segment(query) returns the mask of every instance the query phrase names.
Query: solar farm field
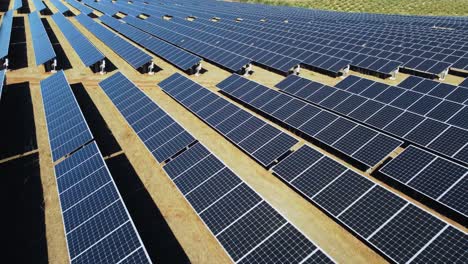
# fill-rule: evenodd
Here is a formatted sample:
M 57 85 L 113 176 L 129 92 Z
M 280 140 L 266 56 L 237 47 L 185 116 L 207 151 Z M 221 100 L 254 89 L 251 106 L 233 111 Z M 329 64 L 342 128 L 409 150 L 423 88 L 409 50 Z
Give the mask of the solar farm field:
M 256 3 L 296 7 L 307 8 L 313 8 L 327 10 L 349 12 L 360 12 L 384 14 L 417 15 L 450 16 L 464 16 L 468 15 L 468 6 L 465 0 L 425 0 L 421 1 L 401 0 L 355 0 L 351 1 L 333 0 L 239 0 L 239 2 Z
M 468 235 L 468 19 L 462 16 L 468 7 L 456 1 L 435 8 L 431 0 L 423 3 L 366 5 L 365 1 L 314 1 L 291 1 L 286 4 L 310 9 L 284 6 L 282 1 L 264 1 L 271 5 L 209 0 L 5 0 L 0 5 L 0 168 L 6 201 L 5 258 L 20 263 L 468 263 Z

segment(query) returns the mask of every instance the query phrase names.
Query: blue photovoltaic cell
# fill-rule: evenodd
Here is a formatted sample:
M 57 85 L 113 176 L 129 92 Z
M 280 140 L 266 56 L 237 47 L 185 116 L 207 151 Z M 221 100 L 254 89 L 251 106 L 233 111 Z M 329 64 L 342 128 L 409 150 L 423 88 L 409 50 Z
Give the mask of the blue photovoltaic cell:
M 118 262 L 131 255 L 137 248 L 143 252 L 135 263 L 152 263 L 149 258 L 122 200 L 95 141 L 85 146 L 55 166 L 55 173 L 58 184 L 61 179 L 68 178 L 68 182 L 74 182 L 65 189 L 58 187 L 59 195 L 64 222 L 68 249 L 71 263 L 94 262 Z
M 41 81 L 41 90 L 50 142 L 53 160 L 55 161 L 67 154 L 72 152 L 93 139 L 92 135 L 85 120 L 69 84 L 62 70 L 52 76 Z

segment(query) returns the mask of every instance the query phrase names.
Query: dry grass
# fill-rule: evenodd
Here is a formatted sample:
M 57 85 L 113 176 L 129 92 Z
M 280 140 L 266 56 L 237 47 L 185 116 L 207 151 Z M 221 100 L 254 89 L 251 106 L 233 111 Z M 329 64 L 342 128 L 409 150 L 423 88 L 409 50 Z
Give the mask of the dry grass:
M 468 15 L 468 0 L 380 0 L 298 0 L 237 0 L 241 2 L 260 3 L 266 4 L 291 6 L 339 11 L 354 12 L 362 12 L 388 14 L 421 15 L 454 16 L 464 16 Z

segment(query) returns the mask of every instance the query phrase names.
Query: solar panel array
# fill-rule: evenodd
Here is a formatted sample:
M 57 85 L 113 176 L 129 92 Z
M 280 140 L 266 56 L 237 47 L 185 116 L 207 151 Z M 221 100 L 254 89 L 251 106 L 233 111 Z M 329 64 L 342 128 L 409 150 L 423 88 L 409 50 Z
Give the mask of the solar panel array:
M 88 67 L 93 65 L 98 62 L 102 61 L 105 57 L 76 27 L 69 21 L 60 13 L 55 13 L 52 17 L 55 22 L 69 42 L 80 58 L 84 65 Z
M 294 260 L 298 262 L 317 257 L 316 253 L 321 255 L 325 264 L 334 262 L 326 255 L 233 172 L 206 148 L 192 137 L 128 79 L 119 72 L 100 83 L 100 85 L 154 156 L 154 152 L 145 134 L 149 134 L 164 144 L 178 143 L 178 150 L 184 151 L 162 167 L 212 233 L 224 248 L 234 262 L 243 263 L 256 263 L 271 260 Z M 176 137 L 172 140 L 164 135 L 176 127 L 184 138 Z M 165 160 L 155 155 L 156 160 L 160 162 Z M 136 130 L 145 126 L 150 127 L 145 130 Z M 188 137 L 192 140 L 183 140 Z M 152 119 L 156 121 L 151 124 Z
M 12 28 L 13 20 L 13 10 L 8 10 L 10 11 L 5 12 L 2 18 L 2 23 L 0 29 L 0 59 L 2 59 L 8 56 L 10 41 Z
M 143 8 L 126 3 L 114 4 L 108 1 L 105 5 L 114 9 L 126 11 L 134 16 L 144 13 L 151 15 L 147 21 L 183 34 L 187 37 L 196 39 L 201 37 L 212 40 L 211 44 L 230 52 L 241 51 L 241 55 L 258 63 L 281 71 L 281 67 L 288 60 L 296 59 L 301 63 L 316 68 L 334 73 L 350 64 L 355 68 L 378 73 L 388 76 L 400 67 L 414 70 L 432 75 L 440 75 L 449 68 L 468 69 L 467 49 L 460 37 L 461 32 L 438 29 L 434 24 L 442 24 L 435 18 L 423 28 L 412 28 L 401 23 L 385 24 L 385 29 L 377 23 L 364 20 L 358 15 L 341 18 L 348 14 L 312 11 L 307 16 L 285 15 L 287 8 L 283 8 L 281 14 L 275 17 L 270 14 L 273 9 L 258 13 L 254 10 L 265 8 L 258 5 L 245 5 L 238 3 L 225 3 L 209 1 L 198 1 L 194 3 L 187 1 L 176 1 L 172 4 L 165 1 L 148 2 Z M 174 16 L 169 22 L 159 18 L 166 15 Z M 195 21 L 185 21 L 188 16 L 197 17 Z M 216 23 L 211 21 L 214 16 L 219 18 Z M 343 32 L 342 28 L 348 28 L 348 32 Z M 259 19 L 266 22 L 258 23 Z
M 206 123 L 232 142 L 241 149 L 265 167 L 269 166 L 289 152 L 290 150 L 298 141 L 292 137 L 237 106 L 224 99 L 198 84 L 180 74 L 176 73 L 158 84 L 164 91 Z
M 239 71 L 242 67 L 251 62 L 251 60 L 247 58 L 214 46 L 208 42 L 201 41 L 194 38 L 190 38 L 185 35 L 167 28 L 130 16 L 128 16 L 122 19 L 122 20 L 133 26 L 137 27 L 137 28 L 172 44 L 195 54 L 207 60 L 215 63 L 231 71 Z
M 399 155 L 379 170 L 385 175 L 399 182 L 423 195 L 452 209 L 466 217 L 468 216 L 468 199 L 466 192 L 468 185 L 468 167 L 465 167 L 435 155 L 422 149 L 410 145 L 404 152 Z
M 52 46 L 51 42 L 43 25 L 40 17 L 38 12 L 33 12 L 28 15 L 28 19 L 32 36 L 33 46 L 35 57 L 36 65 L 40 65 L 45 63 L 55 58 L 56 56 L 55 52 Z
M 465 163 L 468 163 L 467 151 L 468 147 L 468 115 L 468 108 L 462 104 L 440 99 L 410 90 L 391 86 L 355 76 L 349 76 L 334 87 L 325 85 L 295 76 L 290 76 L 276 85 L 282 91 L 306 101 L 328 109 L 341 115 L 365 124 L 410 142 L 424 147 Z
M 118 10 L 117 10 L 110 5 L 106 3 L 103 1 L 97 2 L 93 0 L 82 0 L 83 3 L 101 12 L 102 13 L 110 15 L 114 15 L 118 13 Z
M 38 12 L 40 12 L 46 9 L 47 8 L 43 2 L 42 0 L 32 0 L 33 4 L 35 8 L 36 9 L 32 9 Z
M 307 137 L 320 142 L 349 157 L 363 164 L 368 167 L 372 167 L 378 164 L 399 146 L 403 142 L 352 121 L 345 117 L 341 117 L 320 107 L 322 106 L 317 107 L 290 96 L 249 80 L 238 75 L 233 75 L 216 85 L 222 92 L 249 106 L 275 120 L 285 127 L 291 128 L 299 132 Z
M 465 250 L 468 246 L 468 237 L 464 232 L 445 222 L 370 180 L 306 145 L 293 153 L 272 169 L 274 173 L 288 183 L 335 219 L 395 263 L 425 263 L 430 262 L 453 263 L 464 263 L 467 259 Z
M 458 87 L 456 86 L 431 80 L 415 76 L 410 76 L 396 86 L 406 89 L 411 90 L 420 94 L 434 97 L 456 103 L 461 104 L 468 105 L 468 88 L 462 87 L 465 86 L 462 82 Z
M 93 139 L 93 137 L 69 84 L 63 72 L 61 71 L 45 79 L 40 82 L 42 98 L 43 102 L 49 139 L 50 143 L 53 161 L 56 161 L 66 155 L 71 153 Z
M 318 248 L 235 174 L 201 144 L 197 143 L 163 167 L 165 171 L 199 216 L 225 249 L 235 263 L 263 263 L 283 261 L 294 261 L 298 263 L 315 257 L 315 254 L 325 254 Z M 334 263 L 329 257 L 325 255 L 322 263 Z
M 236 3 L 226 3 L 207 1 L 200 1 L 195 4 L 189 1 L 176 1 L 177 3 L 163 5 L 162 12 L 183 18 L 189 14 L 204 19 L 210 19 L 214 14 L 221 19 L 219 24 L 236 25 L 243 28 L 239 31 L 258 29 L 258 31 L 267 32 L 275 35 L 277 43 L 286 43 L 294 47 L 301 47 L 311 50 L 318 50 L 322 53 L 331 54 L 339 58 L 351 60 L 351 65 L 363 68 L 379 64 L 384 60 L 400 62 L 400 66 L 432 74 L 438 74 L 450 67 L 461 69 L 466 69 L 468 65 L 468 60 L 466 55 L 467 49 L 463 42 L 462 30 L 444 30 L 446 17 L 434 17 L 422 26 L 413 26 L 407 21 L 415 17 L 357 14 L 350 14 L 344 13 L 281 7 L 267 7 L 259 5 L 248 5 Z M 461 23 L 456 24 L 455 29 L 461 29 L 466 28 L 466 20 L 451 18 Z M 236 18 L 243 18 L 240 23 L 235 22 Z M 266 23 L 257 23 L 263 18 Z M 155 7 L 158 3 L 149 3 Z M 425 18 L 417 17 L 418 21 Z M 343 33 L 343 28 L 349 29 Z M 448 25 L 449 28 L 455 25 Z
M 0 73 L 0 98 L 1 100 L 2 90 L 3 92 L 3 87 L 6 81 L 5 75 L 6 71 L 5 70 L 1 70 Z
M 196 141 L 187 131 L 155 104 L 152 100 L 121 73 L 117 73 L 112 76 L 99 83 L 100 86 L 113 102 L 148 149 L 160 164 L 161 163 L 168 160 L 186 147 Z
M 196 65 L 201 61 L 201 58 L 166 42 L 154 37 L 149 34 L 131 26 L 107 15 L 104 15 L 99 18 L 103 23 L 140 45 L 166 60 L 180 69 L 185 71 L 190 69 Z
M 60 13 L 65 13 L 69 11 L 68 7 L 64 5 L 64 4 L 59 1 L 61 0 L 50 0 L 51 3 L 57 8 Z
M 76 0 L 65 0 L 65 2 L 66 2 L 78 10 L 82 13 L 86 15 L 88 15 L 92 13 L 93 11 L 92 9 L 86 6 L 82 3 Z
M 152 61 L 152 57 L 145 52 L 134 46 L 102 25 L 96 22 L 91 18 L 85 14 L 81 14 L 76 17 L 77 21 L 81 24 L 95 36 L 99 39 L 110 48 L 135 69 L 138 69 Z
M 98 148 L 96 142 L 91 142 L 54 167 L 69 255 L 70 263 L 152 263 L 140 237 L 111 175 L 101 153 Z

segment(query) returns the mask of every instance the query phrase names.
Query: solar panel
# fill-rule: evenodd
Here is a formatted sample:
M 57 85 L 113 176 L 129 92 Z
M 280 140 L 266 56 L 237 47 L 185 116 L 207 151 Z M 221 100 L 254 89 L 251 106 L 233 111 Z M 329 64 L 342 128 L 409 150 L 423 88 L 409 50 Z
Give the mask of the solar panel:
M 22 7 L 22 0 L 14 0 L 13 4 L 13 8 L 11 9 L 16 10 Z
M 51 3 L 57 8 L 60 13 L 65 13 L 69 11 L 68 7 L 66 7 L 62 2 L 61 4 L 60 0 L 50 0 Z
M 56 56 L 55 52 L 52 46 L 51 42 L 43 25 L 40 17 L 38 12 L 33 12 L 28 15 L 28 19 L 32 36 L 33 46 L 35 57 L 36 65 L 40 65 L 45 63 L 55 58 Z
M 311 254 L 320 250 L 308 239 L 237 176 L 200 143 L 197 143 L 162 167 L 217 239 L 232 259 L 237 262 L 248 263 L 255 261 L 266 264 L 276 253 L 279 258 L 286 257 L 289 261 L 294 260 L 300 262 Z M 283 244 L 289 240 L 292 244 Z M 325 259 L 331 259 L 325 255 Z M 291 247 L 294 243 L 295 247 Z
M 13 20 L 13 12 L 14 11 L 10 10 L 6 12 L 5 12 L 2 18 L 2 23 L 0 29 L 0 60 L 9 55 L 8 54 L 9 48 L 11 35 Z
M 468 88 L 468 78 L 466 79 L 461 83 L 460 82 L 459 86 L 466 87 Z
M 379 129 L 412 143 L 422 146 L 446 156 L 457 159 L 462 162 L 467 163 L 468 159 L 462 155 L 456 156 L 457 152 L 461 151 L 467 141 L 464 135 L 468 127 L 468 107 L 454 101 L 429 95 L 441 83 L 417 77 L 409 77 L 399 85 L 404 88 L 385 85 L 377 82 L 355 76 L 349 76 L 334 87 L 324 85 L 299 77 L 287 77 L 284 82 L 289 84 L 282 91 L 329 110 L 338 112 L 342 115 L 362 122 L 366 125 Z M 371 147 L 366 151 L 361 151 L 358 156 L 360 161 L 365 161 L 369 164 L 377 163 L 378 158 L 373 159 L 372 151 L 381 147 Z M 395 149 L 392 147 L 398 144 L 382 135 L 373 140 L 383 145 L 388 141 L 388 150 Z M 449 140 L 449 135 L 461 140 Z M 287 81 L 288 78 L 294 78 L 294 81 Z
M 338 222 L 366 241 L 383 255 L 397 263 L 405 263 L 409 260 L 416 259 L 423 254 L 425 259 L 436 259 L 440 256 L 448 256 L 455 251 L 460 251 L 459 245 L 464 242 L 448 243 L 443 247 L 436 241 L 443 230 L 449 228 L 453 228 L 455 233 L 460 231 L 392 192 L 385 187 L 376 184 L 365 177 L 349 169 L 332 159 L 306 145 L 305 145 L 272 168 L 275 175 L 281 178 L 307 197 L 317 206 L 328 213 Z M 424 249 L 436 246 L 441 252 Z M 466 240 L 466 234 L 463 238 L 459 236 L 458 241 Z M 459 252 L 455 254 L 455 259 L 460 256 Z
M 55 13 L 52 17 L 59 28 L 77 53 L 84 65 L 88 67 L 93 65 L 98 62 L 104 59 L 105 57 L 80 31 L 69 21 L 60 13 Z
M 233 75 L 237 77 L 231 77 L 219 84 L 222 92 L 239 101 L 250 106 L 264 115 L 289 128 L 292 125 L 294 129 L 324 144 L 331 146 L 341 152 L 340 148 L 335 147 L 335 144 L 342 145 L 343 139 L 353 143 L 357 141 L 356 137 L 364 138 L 360 135 L 351 134 L 347 137 L 350 131 L 357 127 L 362 127 L 353 121 L 339 116 L 326 110 L 316 109 L 312 109 L 310 104 L 305 103 L 287 94 L 279 92 L 257 83 L 246 79 L 238 75 Z M 389 154 L 397 148 L 402 142 L 393 138 L 383 135 L 376 131 L 370 130 L 374 134 L 365 141 L 358 141 L 361 143 L 351 152 L 345 153 L 352 158 L 365 165 L 371 167 L 377 164 Z M 332 108 L 346 98 L 338 96 L 332 98 L 334 92 L 344 92 L 334 88 L 322 85 L 318 86 L 310 87 L 311 81 L 297 77 L 287 77 L 285 81 L 281 84 L 286 90 L 294 93 L 295 95 L 300 94 L 300 99 L 309 99 L 311 95 L 316 96 L 316 102 L 320 102 L 318 106 L 328 105 Z M 367 109 L 364 113 L 371 115 L 373 112 Z M 290 87 L 301 87 L 301 89 L 291 90 Z
M 100 152 L 95 142 L 92 142 L 55 166 L 55 173 L 64 223 L 70 262 L 74 263 L 91 262 L 103 262 L 114 263 L 133 258 L 134 251 L 139 251 L 140 257 L 133 263 L 152 263 L 134 225 L 116 186 Z
M 399 155 L 379 170 L 381 173 L 398 181 L 412 189 L 432 199 L 433 201 L 441 203 L 466 216 L 467 215 L 466 206 L 457 202 L 452 202 L 446 203 L 443 197 L 446 195 L 451 196 L 447 193 L 453 193 L 452 189 L 456 190 L 463 186 L 464 182 L 463 180 L 468 174 L 468 168 L 439 157 L 433 154 L 413 146 L 409 146 L 404 152 Z M 462 200 L 466 200 L 466 195 L 462 195 L 457 199 Z
M 121 73 L 117 73 L 112 76 L 99 83 L 101 87 L 137 134 L 156 159 L 160 162 L 166 161 L 188 146 L 196 141 L 194 138 L 164 111 L 157 105 L 143 92 Z
M 64 0 L 73 7 L 77 9 L 82 13 L 88 15 L 92 13 L 93 11 L 92 9 L 86 6 L 80 2 L 79 2 L 76 0 Z
M 374 186 L 374 184 L 356 173 L 351 171 L 347 171 L 339 177 L 318 193 L 312 199 L 317 203 L 323 208 L 332 214 L 336 216 L 357 199 L 365 193 L 369 191 L 370 188 Z
M 434 216 L 421 210 L 415 206 L 410 204 L 380 229 L 372 234 L 368 239 L 369 242 L 375 245 L 393 260 L 399 263 L 404 263 L 409 260 L 435 236 L 444 228 L 447 224 Z
M 75 17 L 81 24 L 95 36 L 108 46 L 128 63 L 135 69 L 138 69 L 143 66 L 151 62 L 152 58 L 150 55 L 131 44 L 122 38 L 103 26 L 93 20 L 85 14 L 81 14 Z
M 46 7 L 43 2 L 42 0 L 32 0 L 33 2 L 34 8 L 35 6 L 35 11 L 40 12 L 47 8 Z
M 354 205 L 347 210 L 341 213 L 338 218 L 362 236 L 367 237 L 371 235 L 375 231 L 391 217 L 401 209 L 401 208 L 408 203 L 403 199 L 395 195 L 386 189 L 379 186 L 376 186 L 369 191 L 363 198 L 358 200 Z
M 269 166 L 279 158 L 287 153 L 298 141 L 292 137 L 284 133 L 270 125 L 237 107 L 198 84 L 179 74 L 175 74 L 158 84 L 163 91 L 190 110 L 196 115 L 230 140 L 265 167 Z
M 77 149 L 93 139 L 93 137 L 86 122 L 79 106 L 63 71 L 61 71 L 41 81 L 40 85 L 46 120 L 53 161 L 55 161 Z

